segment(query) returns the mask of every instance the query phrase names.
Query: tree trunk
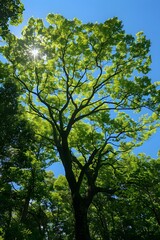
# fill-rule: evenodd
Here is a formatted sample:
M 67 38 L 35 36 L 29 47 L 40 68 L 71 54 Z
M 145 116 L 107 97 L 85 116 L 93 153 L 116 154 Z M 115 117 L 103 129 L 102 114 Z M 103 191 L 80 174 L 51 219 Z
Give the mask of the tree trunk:
M 72 199 L 72 203 L 74 211 L 75 223 L 75 240 L 91 240 L 87 218 L 87 215 L 88 209 L 92 201 L 91 201 L 93 197 L 93 193 L 88 195 L 90 196 L 82 198 L 79 192 L 80 190 L 80 186 L 78 182 L 76 182 L 76 180 L 72 167 L 72 161 L 73 157 L 70 150 L 69 149 L 67 139 L 65 135 L 64 135 L 62 139 L 62 146 L 58 146 L 57 148 L 65 170 L 66 179 L 67 179 L 71 191 Z
M 87 214 L 89 206 L 86 203 L 85 199 L 83 199 L 79 194 L 78 196 L 74 196 L 72 197 L 73 201 L 74 214 L 75 218 L 75 239 L 78 240 L 91 240 L 87 218 Z

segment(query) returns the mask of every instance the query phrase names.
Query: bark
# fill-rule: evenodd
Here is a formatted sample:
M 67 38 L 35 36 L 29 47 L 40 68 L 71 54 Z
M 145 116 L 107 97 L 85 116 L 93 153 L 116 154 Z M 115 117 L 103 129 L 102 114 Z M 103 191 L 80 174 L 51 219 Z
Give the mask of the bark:
M 89 231 L 89 227 L 87 218 L 87 214 L 89 206 L 86 202 L 80 195 L 76 196 L 73 195 L 72 197 L 73 201 L 74 214 L 75 218 L 75 239 L 78 240 L 91 240 L 90 234 Z

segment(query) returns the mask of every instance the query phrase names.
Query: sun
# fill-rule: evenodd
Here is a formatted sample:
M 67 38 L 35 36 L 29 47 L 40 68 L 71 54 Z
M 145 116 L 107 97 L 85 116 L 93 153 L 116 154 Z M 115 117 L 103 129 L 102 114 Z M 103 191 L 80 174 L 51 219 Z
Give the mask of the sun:
M 39 50 L 34 48 L 30 50 L 30 53 L 33 55 L 34 59 L 38 56 L 39 52 Z

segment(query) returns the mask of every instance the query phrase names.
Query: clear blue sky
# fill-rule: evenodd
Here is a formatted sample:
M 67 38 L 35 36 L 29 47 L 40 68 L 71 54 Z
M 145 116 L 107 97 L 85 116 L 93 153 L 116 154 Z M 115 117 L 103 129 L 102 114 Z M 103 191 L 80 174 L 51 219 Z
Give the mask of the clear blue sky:
M 25 8 L 24 17 L 24 21 L 22 25 L 16 28 L 14 27 L 11 28 L 18 36 L 23 25 L 25 25 L 30 17 L 36 17 L 45 19 L 48 13 L 57 13 L 62 15 L 67 18 L 71 19 L 75 17 L 80 19 L 83 22 L 103 22 L 109 18 L 116 16 L 123 22 L 125 31 L 128 33 L 135 34 L 139 31 L 143 31 L 146 35 L 151 41 L 151 46 L 152 66 L 152 70 L 149 75 L 154 82 L 160 80 L 160 26 L 160 0 L 21 0 L 24 4 Z M 140 149 L 153 157 L 156 157 L 158 149 L 160 149 L 160 130 Z

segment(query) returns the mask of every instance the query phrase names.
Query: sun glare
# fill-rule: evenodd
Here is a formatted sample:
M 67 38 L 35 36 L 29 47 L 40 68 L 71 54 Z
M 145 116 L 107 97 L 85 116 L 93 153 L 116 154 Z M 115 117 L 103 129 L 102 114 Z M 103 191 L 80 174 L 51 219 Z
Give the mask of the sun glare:
M 38 49 L 34 49 L 36 48 L 33 49 L 30 51 L 34 58 L 37 56 L 38 56 L 39 53 Z

